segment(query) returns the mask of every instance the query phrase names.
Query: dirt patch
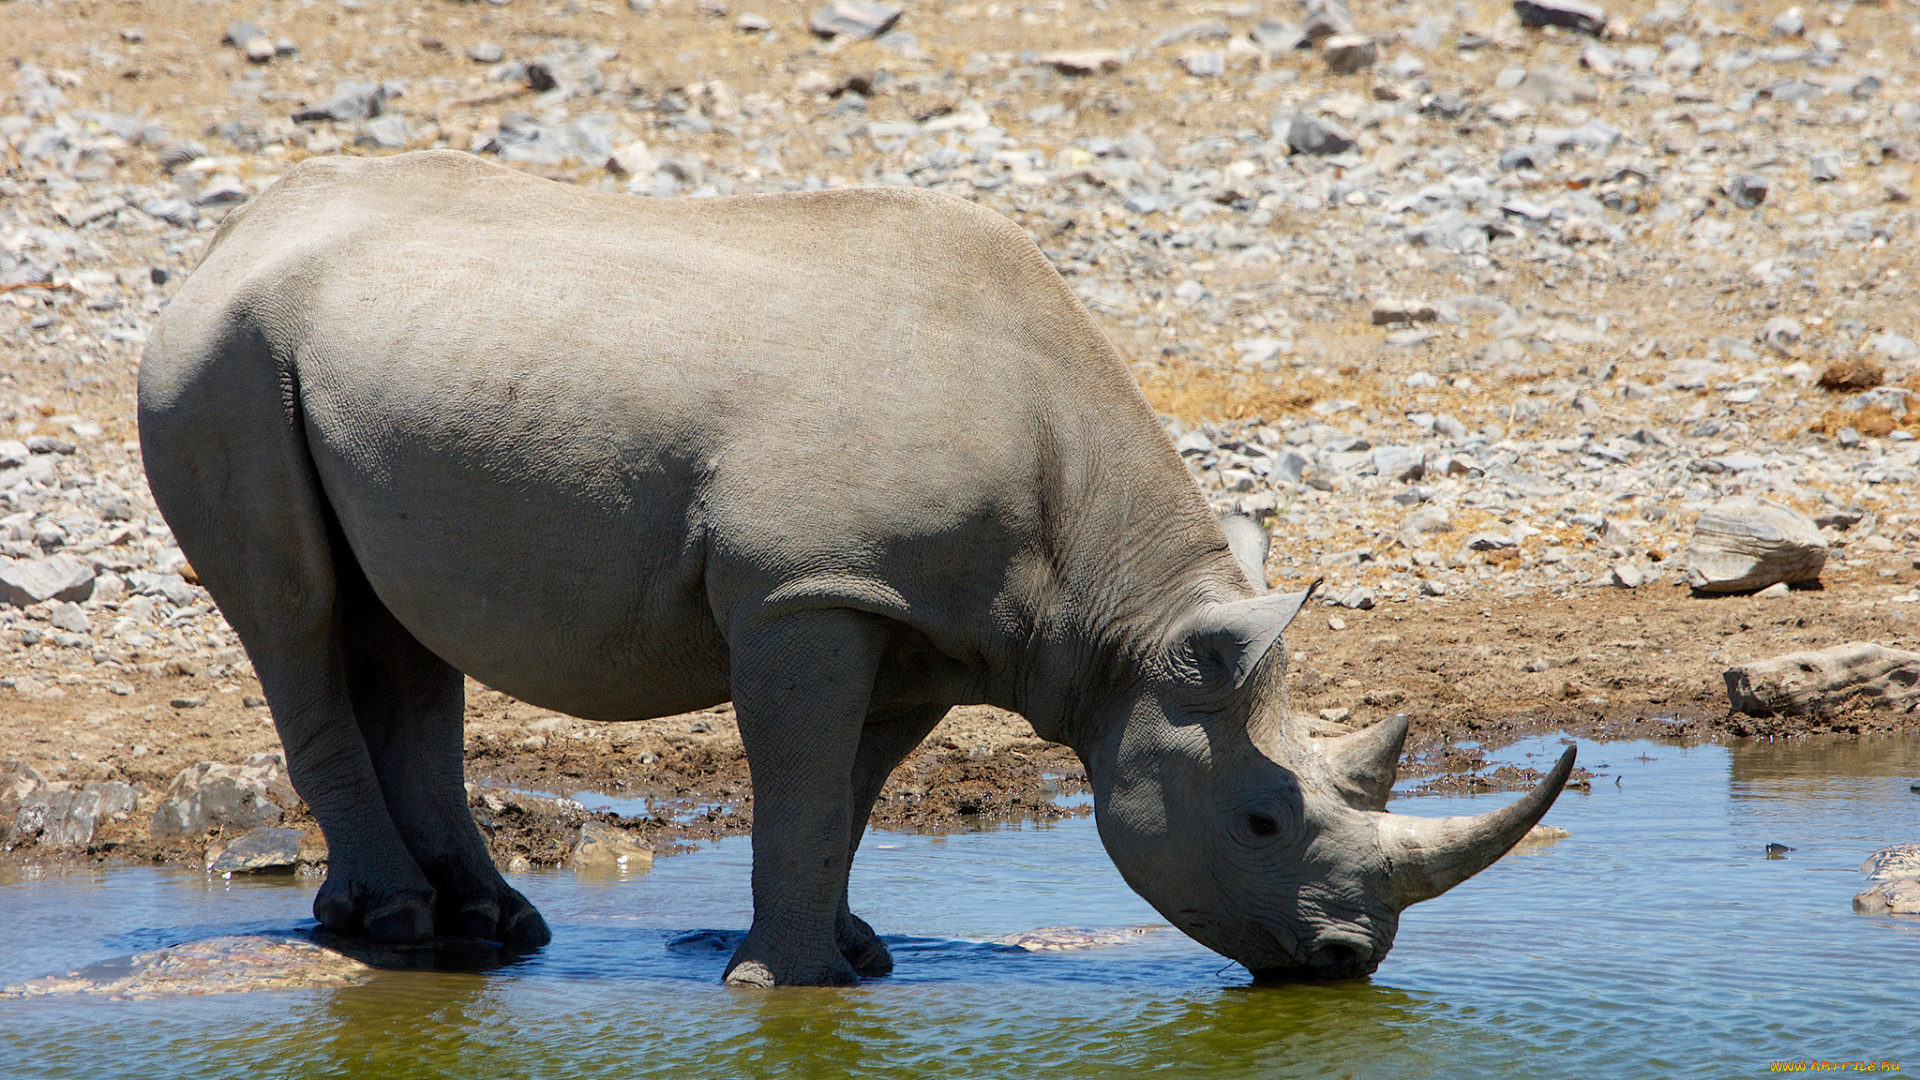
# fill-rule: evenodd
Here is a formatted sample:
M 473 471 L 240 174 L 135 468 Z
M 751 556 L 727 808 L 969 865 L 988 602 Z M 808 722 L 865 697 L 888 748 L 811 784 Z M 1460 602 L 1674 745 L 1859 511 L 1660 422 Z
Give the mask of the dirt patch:
M 1863 706 L 1825 718 L 1729 716 L 1721 672 L 1733 663 L 1858 639 L 1920 648 L 1903 608 L 1882 596 L 1908 587 L 1894 578 L 1844 570 L 1829 574 L 1829 588 L 1780 598 L 1694 596 L 1680 586 L 1596 590 L 1575 597 L 1384 605 L 1368 611 L 1312 606 L 1288 632 L 1292 707 L 1338 731 L 1406 712 L 1413 722 L 1402 776 L 1424 780 L 1419 793 L 1513 790 L 1536 783 L 1538 772 L 1518 765 L 1489 769 L 1488 753 L 1521 738 L 1560 732 L 1581 740 L 1659 737 L 1695 741 L 1920 731 L 1915 716 Z M 613 823 L 667 855 L 701 841 L 751 831 L 752 783 L 730 707 L 630 724 L 595 723 L 552 714 L 470 683 L 467 742 L 471 802 L 500 864 L 561 865 L 585 820 Z M 278 746 L 266 709 L 245 704 L 259 693 L 252 680 L 154 671 L 136 675 L 124 696 L 93 683 L 31 682 L 0 690 L 0 760 L 23 760 L 54 782 L 127 781 L 140 795 L 140 806 L 123 820 L 106 821 L 86 850 L 51 852 L 25 842 L 4 856 L 14 861 L 56 858 L 131 859 L 198 865 L 219 833 L 172 842 L 154 839 L 145 824 L 175 774 L 200 761 L 236 762 Z M 872 816 L 878 828 L 950 833 L 988 821 L 1047 820 L 1088 811 L 1056 800 L 1087 791 L 1084 771 L 1069 750 L 1037 739 L 1022 718 L 985 706 L 956 709 L 891 778 Z M 644 813 L 595 813 L 570 798 L 584 792 L 641 801 Z M 295 806 L 283 824 L 318 832 L 304 808 Z M 1574 785 L 1606 780 L 1582 769 Z

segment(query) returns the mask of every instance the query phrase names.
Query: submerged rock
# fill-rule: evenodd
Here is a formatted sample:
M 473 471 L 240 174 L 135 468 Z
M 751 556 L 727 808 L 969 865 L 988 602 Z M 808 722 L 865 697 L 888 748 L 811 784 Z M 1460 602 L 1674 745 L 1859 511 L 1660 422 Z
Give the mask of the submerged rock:
M 1119 927 L 1043 927 L 994 939 L 994 943 L 1016 947 L 1032 952 L 1065 951 L 1116 946 L 1135 942 L 1145 935 L 1171 928 L 1160 926 L 1123 926 Z
M 1551 844 L 1570 837 L 1571 833 L 1566 829 L 1544 824 L 1536 824 L 1518 841 L 1518 845 L 1522 846 Z
M 45 976 L 0 989 L 0 999 L 64 995 L 91 995 L 118 999 L 348 986 L 369 981 L 375 969 L 347 956 L 298 939 L 236 934 L 191 942 L 105 962 L 62 974 Z
M 1920 915 L 1920 878 L 1905 878 L 1885 882 L 1857 895 L 1853 901 L 1854 910 L 1868 914 L 1897 915 Z
M 651 868 L 654 854 L 651 848 L 634 839 L 621 829 L 597 820 L 589 820 L 581 825 L 569 863 L 578 871 L 640 871 Z

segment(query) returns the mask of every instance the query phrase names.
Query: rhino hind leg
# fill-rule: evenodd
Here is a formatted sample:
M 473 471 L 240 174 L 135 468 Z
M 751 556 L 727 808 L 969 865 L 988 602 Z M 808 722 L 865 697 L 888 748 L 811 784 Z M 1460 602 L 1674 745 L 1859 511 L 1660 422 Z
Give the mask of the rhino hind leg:
M 926 705 L 892 716 L 870 720 L 863 730 L 853 775 L 852 828 L 848 856 L 849 866 L 866 830 L 873 806 L 891 773 L 930 733 L 949 710 L 945 705 Z M 836 920 L 836 939 L 842 954 L 861 977 L 878 977 L 891 973 L 894 964 L 889 951 L 868 923 L 851 912 L 844 887 Z
M 196 347 L 151 350 L 142 368 L 140 423 L 142 447 L 151 489 L 182 550 L 248 651 L 287 754 L 289 777 L 328 837 L 329 874 L 314 903 L 314 914 L 327 929 L 386 942 L 418 941 L 433 934 L 434 888 L 412 857 L 390 813 L 349 698 L 329 509 L 319 489 L 296 411 L 285 408 L 278 368 L 263 338 L 240 320 L 215 321 Z M 179 336 L 196 337 L 190 325 Z
M 419 643 L 380 601 L 349 554 L 337 559 L 346 679 L 354 714 L 380 784 L 385 806 L 407 849 L 435 891 L 434 932 L 441 936 L 483 938 L 525 948 L 546 945 L 552 934 L 536 908 L 503 880 L 468 809 L 464 784 L 464 684 L 462 674 Z

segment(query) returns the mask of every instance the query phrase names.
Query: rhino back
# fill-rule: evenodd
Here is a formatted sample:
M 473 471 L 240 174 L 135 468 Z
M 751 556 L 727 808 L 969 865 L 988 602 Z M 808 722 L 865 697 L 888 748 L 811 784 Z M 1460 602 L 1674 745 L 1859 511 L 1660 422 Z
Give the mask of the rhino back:
M 639 715 L 724 692 L 726 627 L 748 609 L 848 603 L 909 621 L 946 654 L 985 670 L 1008 662 L 1060 572 L 1061 533 L 1099 520 L 1099 488 L 1118 467 L 1134 495 L 1188 510 L 1199 500 L 1118 357 L 1024 234 L 1004 219 L 947 196 L 887 189 L 676 202 L 599 196 L 447 152 L 299 167 L 225 230 L 170 312 L 159 366 L 181 383 L 222 324 L 254 325 L 289 373 L 312 459 L 343 533 L 380 597 L 424 644 L 466 671 L 528 699 L 584 715 Z M 674 700 L 644 700 L 631 688 L 666 670 L 699 687 Z M 260 422 L 274 422 L 288 402 L 262 402 Z M 1090 463 L 1092 432 L 1113 460 Z M 170 375 L 153 373 L 156 400 Z

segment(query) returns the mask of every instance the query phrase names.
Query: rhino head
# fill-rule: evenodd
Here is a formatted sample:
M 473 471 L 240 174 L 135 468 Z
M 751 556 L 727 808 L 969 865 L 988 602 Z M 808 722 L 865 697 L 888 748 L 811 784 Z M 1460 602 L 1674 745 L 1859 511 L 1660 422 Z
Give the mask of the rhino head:
M 1101 840 L 1130 886 L 1189 936 L 1247 967 L 1259 979 L 1332 979 L 1372 973 L 1393 944 L 1401 910 L 1439 895 L 1492 863 L 1513 846 L 1551 806 L 1574 765 L 1571 747 L 1539 787 L 1508 807 L 1477 817 L 1423 818 L 1384 812 L 1408 726 L 1400 716 L 1338 738 L 1313 737 L 1289 716 L 1284 685 L 1286 658 L 1280 635 L 1313 592 L 1203 604 L 1175 627 L 1147 671 L 1116 703 L 1088 764 Z

